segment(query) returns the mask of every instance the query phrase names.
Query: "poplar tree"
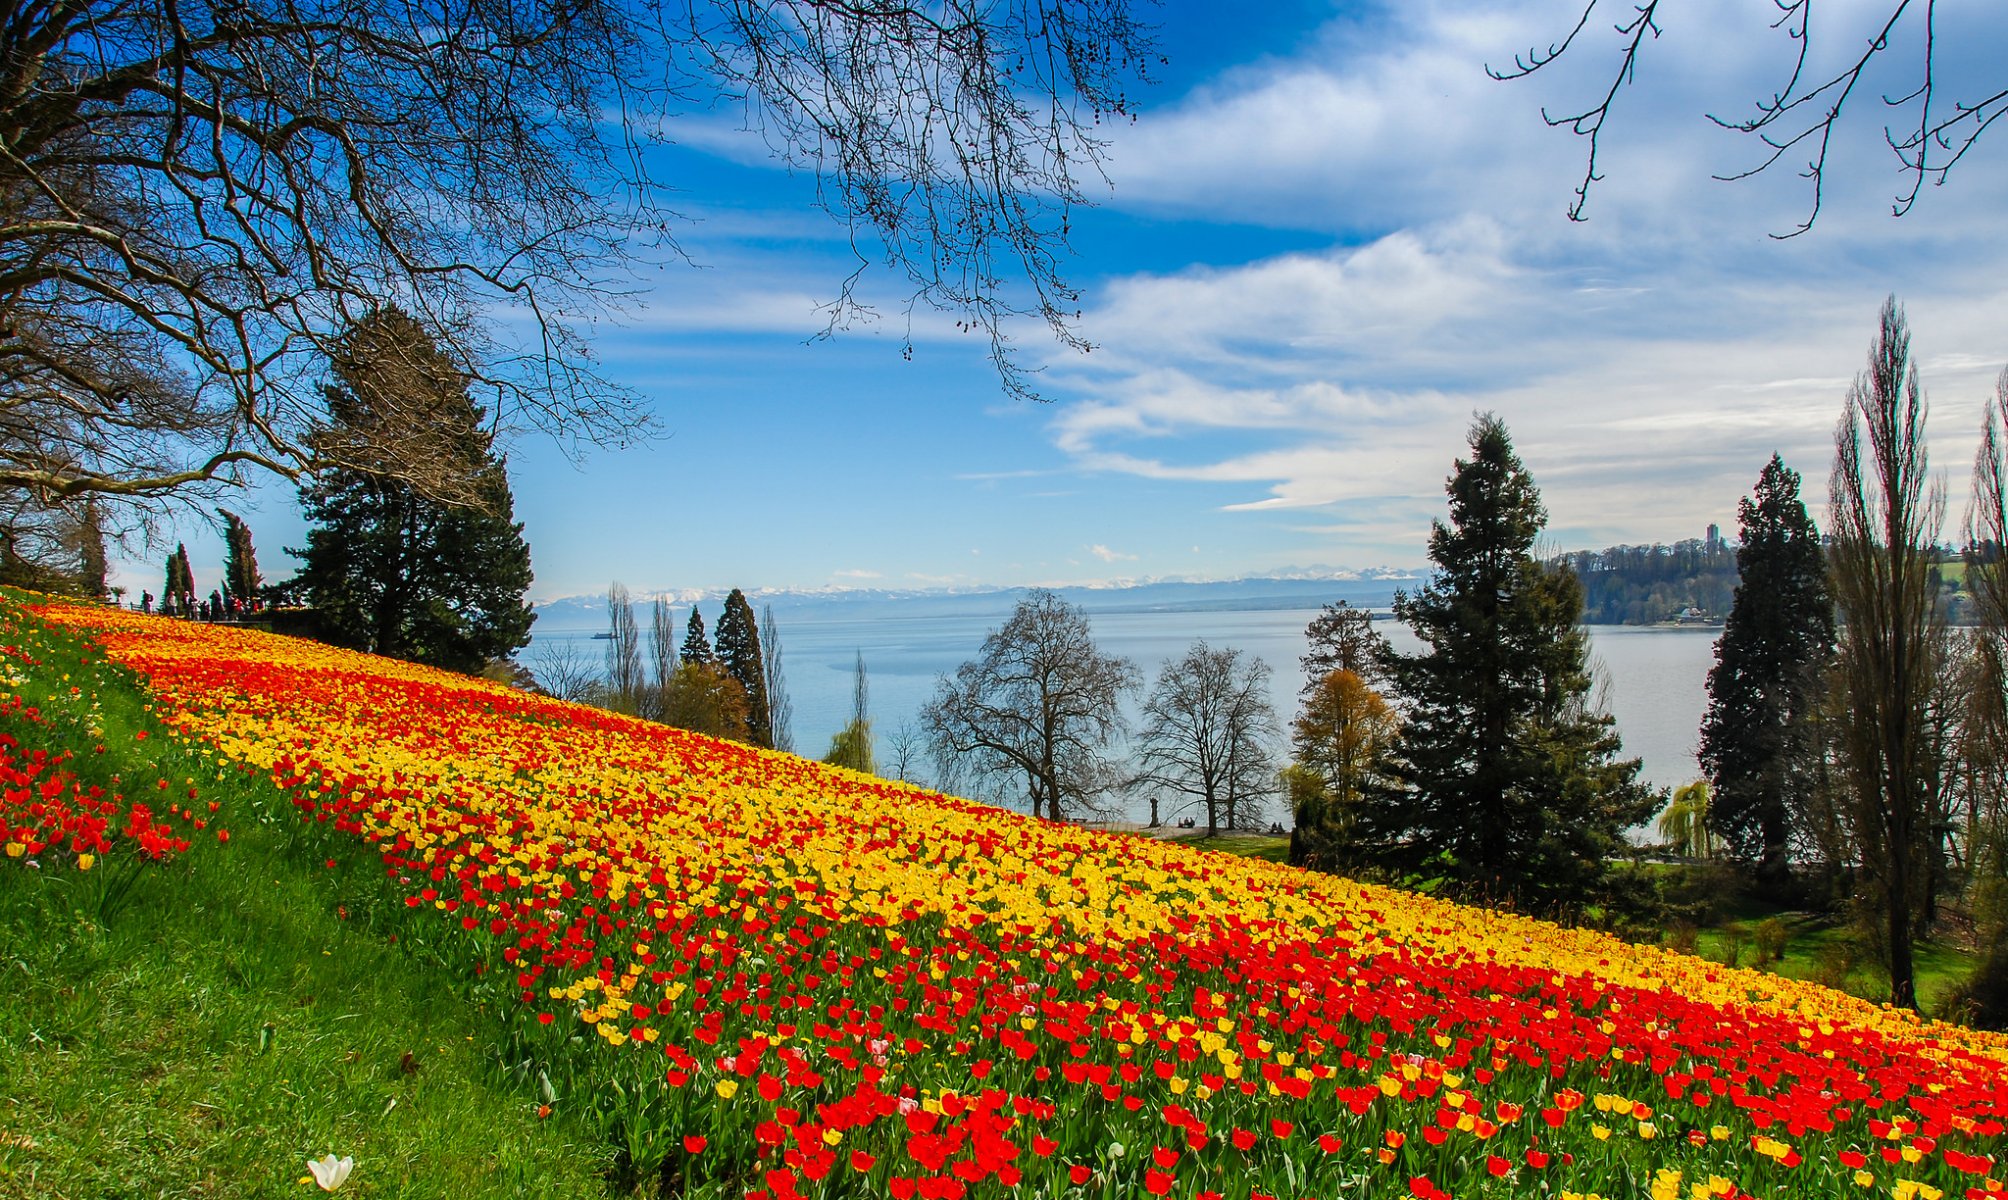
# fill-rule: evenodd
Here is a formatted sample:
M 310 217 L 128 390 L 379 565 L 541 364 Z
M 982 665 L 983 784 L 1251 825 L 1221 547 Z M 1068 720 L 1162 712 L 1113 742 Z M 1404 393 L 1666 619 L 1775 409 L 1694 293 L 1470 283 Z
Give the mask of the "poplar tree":
M 1844 701 L 1837 724 L 1837 743 L 1854 846 L 1883 925 L 1882 948 L 1896 1006 L 1916 1008 L 1914 942 L 1920 918 L 1927 916 L 1943 831 L 1946 765 L 1933 726 L 1934 684 L 1946 661 L 1945 612 L 1931 578 L 1932 558 L 1944 511 L 1944 492 L 1930 481 L 1924 435 L 1926 404 L 1910 351 L 1907 321 L 1892 297 L 1884 306 L 1866 370 L 1853 382 L 1836 436 L 1836 461 L 1830 485 L 1831 579 L 1838 618 L 1838 684 Z
M 742 591 L 735 587 L 728 595 L 715 637 L 715 651 L 724 670 L 741 685 L 746 697 L 749 741 L 756 746 L 772 748 L 774 744 L 763 656 L 757 619 Z
M 770 605 L 763 607 L 762 646 L 764 657 L 764 672 L 768 704 L 768 724 L 773 748 L 787 752 L 794 752 L 792 733 L 792 702 L 786 687 L 783 667 L 782 640 Z
M 1793 815 L 1804 810 L 1807 792 L 1807 717 L 1822 691 L 1822 674 L 1833 653 L 1835 626 L 1818 531 L 1800 498 L 1800 477 L 1774 454 L 1740 508 L 1739 586 L 1715 650 L 1716 662 L 1708 677 L 1709 705 L 1702 724 L 1699 758 L 1711 784 L 1707 823 L 1736 857 L 1755 863 L 1759 880 L 1775 887 L 1785 879 Z
M 1658 807 L 1656 795 L 1637 782 L 1638 760 L 1621 760 L 1613 719 L 1592 707 L 1580 584 L 1566 568 L 1545 566 L 1532 552 L 1547 519 L 1533 479 L 1515 453 L 1503 422 L 1487 414 L 1470 429 L 1471 459 L 1458 461 L 1447 483 L 1451 521 L 1434 523 L 1428 550 L 1439 571 L 1419 593 L 1397 595 L 1395 612 L 1423 644 L 1419 654 L 1388 653 L 1387 674 L 1404 707 L 1404 721 L 1388 766 L 1389 782 L 1362 804 L 1349 856 L 1411 874 L 1441 878 L 1451 890 L 1521 908 L 1548 909 L 1579 904 L 1600 880 L 1627 827 L 1646 819 Z
M 643 710 L 654 706 L 652 697 L 645 697 L 646 685 L 638 626 L 631 595 L 625 584 L 615 581 L 608 590 L 609 633 L 606 651 L 609 700 L 615 710 L 632 715 L 653 715 Z

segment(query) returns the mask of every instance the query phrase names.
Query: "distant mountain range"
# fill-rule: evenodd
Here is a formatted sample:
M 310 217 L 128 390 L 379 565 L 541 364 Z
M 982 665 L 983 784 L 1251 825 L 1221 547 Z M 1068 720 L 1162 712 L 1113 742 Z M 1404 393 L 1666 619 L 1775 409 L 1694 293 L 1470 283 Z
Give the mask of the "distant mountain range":
M 1246 610 L 1310 608 L 1341 599 L 1359 607 L 1386 608 L 1397 590 L 1417 588 L 1426 576 L 1410 569 L 1376 568 L 1359 571 L 1308 568 L 1287 570 L 1271 576 L 1223 581 L 1163 579 L 1053 588 L 1058 594 L 1087 611 L 1099 613 Z M 1004 616 L 1030 588 L 993 586 L 961 589 L 836 588 L 750 591 L 748 596 L 756 610 L 771 605 L 780 619 L 865 619 L 895 610 L 902 616 Z M 566 632 L 608 627 L 605 594 L 588 594 L 537 603 L 538 632 Z M 659 595 L 680 611 L 697 602 L 707 610 L 717 608 L 726 592 L 675 590 L 636 595 L 637 607 L 650 603 Z

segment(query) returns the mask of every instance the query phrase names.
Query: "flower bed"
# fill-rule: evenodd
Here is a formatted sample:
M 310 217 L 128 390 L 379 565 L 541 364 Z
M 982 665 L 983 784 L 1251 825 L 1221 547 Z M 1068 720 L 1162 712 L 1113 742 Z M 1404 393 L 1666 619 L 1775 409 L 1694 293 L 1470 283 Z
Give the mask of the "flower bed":
M 755 1195 L 1338 1196 L 1362 1195 L 1984 1196 L 2005 1190 L 1996 1161 L 2008 1112 L 2008 1038 L 1936 1025 L 1820 987 L 1422 897 L 1145 839 L 1099 834 L 418 667 L 252 632 L 56 604 L 37 612 L 97 637 L 107 655 L 147 677 L 164 720 L 220 755 L 268 773 L 308 823 L 369 848 L 404 905 L 437 921 L 486 978 L 506 981 L 527 1046 L 570 1073 L 561 1103 L 592 1104 L 641 1170 L 687 1189 Z M 596 1043 L 585 1069 L 571 1038 Z

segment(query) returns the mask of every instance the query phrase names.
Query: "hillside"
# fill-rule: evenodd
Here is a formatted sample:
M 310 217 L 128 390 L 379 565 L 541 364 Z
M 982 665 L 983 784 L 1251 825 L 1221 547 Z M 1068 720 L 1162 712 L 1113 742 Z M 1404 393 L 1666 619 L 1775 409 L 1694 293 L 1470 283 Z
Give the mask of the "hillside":
M 1503 1196 L 1536 1193 L 1775 1196 L 1999 1191 L 2008 1039 L 1932 1024 L 1812 985 L 1272 864 L 1033 820 L 949 797 L 414 667 L 256 633 L 60 605 L 35 610 L 147 679 L 160 720 L 224 775 L 246 767 L 262 789 L 228 820 L 270 829 L 396 934 L 419 987 L 447 980 L 502 1060 L 520 1111 L 548 1099 L 551 1123 L 605 1148 L 615 1187 L 689 1196 Z M 384 1179 L 360 1153 L 352 1187 L 362 1194 L 422 1193 Z M 43 848 L 36 884 L 75 873 L 74 855 Z M 279 1139 L 269 1151 L 276 1163 L 333 1148 Z M 230 853 L 199 841 L 186 857 Z

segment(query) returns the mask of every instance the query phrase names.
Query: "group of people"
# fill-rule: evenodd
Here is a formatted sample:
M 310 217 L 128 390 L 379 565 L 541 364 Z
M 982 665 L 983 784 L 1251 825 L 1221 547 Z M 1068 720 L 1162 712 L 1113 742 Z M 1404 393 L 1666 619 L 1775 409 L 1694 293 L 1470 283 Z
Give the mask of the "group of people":
M 243 616 L 260 611 L 262 604 L 256 597 L 248 599 L 236 596 L 225 597 L 219 590 L 213 590 L 207 599 L 182 600 L 171 594 L 163 598 L 157 611 L 162 615 L 183 617 L 206 622 L 241 620 Z M 155 599 L 151 591 L 143 591 L 140 606 L 142 612 L 150 614 L 156 612 Z
M 1195 829 L 1197 825 L 1196 817 L 1186 817 L 1174 823 L 1174 827 L 1180 829 Z M 1267 832 L 1272 835 L 1282 835 L 1287 832 L 1280 822 L 1272 822 Z

